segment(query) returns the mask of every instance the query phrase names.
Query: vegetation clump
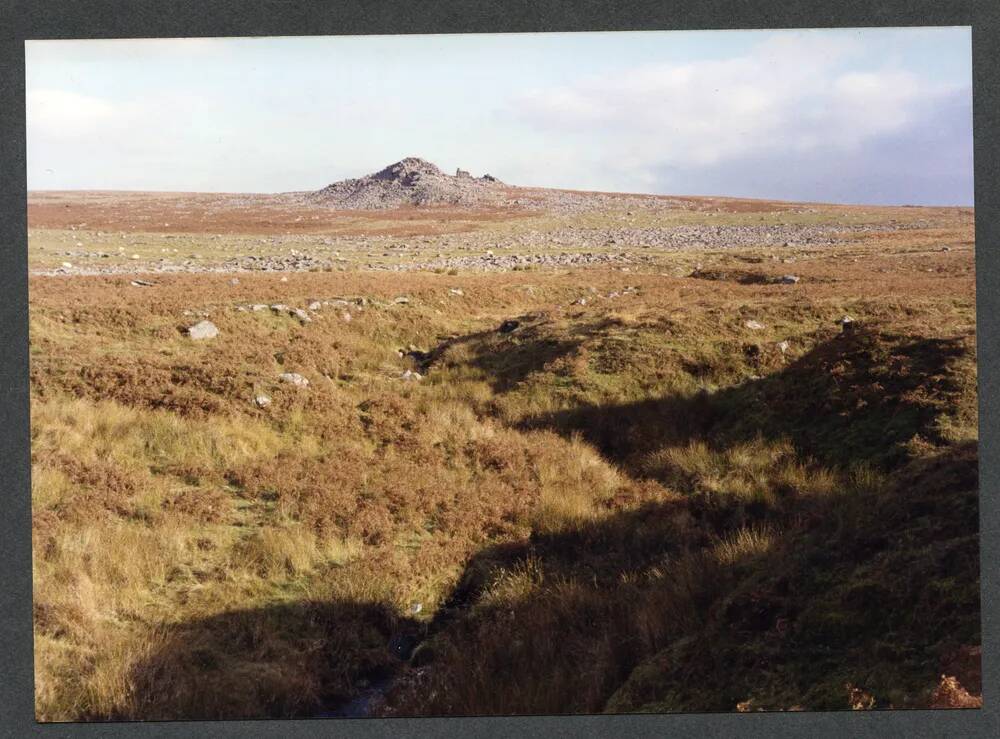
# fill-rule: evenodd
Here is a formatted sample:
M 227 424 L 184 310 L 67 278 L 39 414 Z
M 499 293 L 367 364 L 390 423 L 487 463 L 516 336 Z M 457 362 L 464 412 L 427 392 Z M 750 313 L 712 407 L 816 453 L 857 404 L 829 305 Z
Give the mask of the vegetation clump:
M 290 281 L 275 274 L 162 274 L 151 287 L 131 288 L 124 276 L 31 279 L 32 466 L 36 709 L 41 720 L 289 717 L 336 714 L 367 689 L 383 694 L 371 712 L 388 715 L 832 709 L 977 705 L 979 691 L 978 503 L 974 277 L 970 250 L 926 251 L 927 237 L 916 230 L 798 258 L 795 287 L 770 281 L 689 279 L 690 269 L 589 270 L 473 273 L 297 272 Z M 191 341 L 184 331 L 203 313 L 219 331 L 211 341 Z M 708 254 L 703 269 L 733 273 L 739 254 Z M 756 250 L 753 270 L 781 276 L 788 268 Z M 251 306 L 309 307 L 310 322 Z M 845 312 L 857 320 L 849 334 L 834 323 Z M 288 373 L 309 380 L 300 386 L 278 379 Z

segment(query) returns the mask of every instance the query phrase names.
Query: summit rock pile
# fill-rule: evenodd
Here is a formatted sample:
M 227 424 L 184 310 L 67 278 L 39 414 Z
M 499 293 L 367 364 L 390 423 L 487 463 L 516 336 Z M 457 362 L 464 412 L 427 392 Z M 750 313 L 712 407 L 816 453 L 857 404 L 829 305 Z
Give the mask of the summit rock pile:
M 375 173 L 359 178 L 348 179 L 333 183 L 311 195 L 311 199 L 322 204 L 347 209 L 387 209 L 410 205 L 422 206 L 435 205 L 470 206 L 503 204 L 507 198 L 505 185 L 490 175 L 477 178 L 462 170 L 457 170 L 456 175 L 448 175 L 432 163 L 417 157 L 407 157 Z

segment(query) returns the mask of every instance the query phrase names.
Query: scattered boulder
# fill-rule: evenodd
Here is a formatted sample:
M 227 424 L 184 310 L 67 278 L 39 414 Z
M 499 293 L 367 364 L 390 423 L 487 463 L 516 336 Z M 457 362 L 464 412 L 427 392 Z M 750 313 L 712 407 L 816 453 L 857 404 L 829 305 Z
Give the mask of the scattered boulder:
M 417 381 L 423 379 L 423 376 L 418 372 L 407 369 L 402 373 L 401 378 L 406 381 Z
M 499 328 L 499 332 L 504 334 L 512 332 L 519 327 L 520 324 L 518 320 L 509 319 L 502 322 Z
M 188 334 L 191 339 L 196 340 L 202 340 L 215 338 L 219 333 L 219 329 L 210 321 L 204 320 L 188 328 Z
M 853 333 L 856 327 L 856 321 L 847 314 L 836 322 L 841 326 L 842 333 L 846 335 Z
M 278 376 L 281 381 L 295 385 L 297 387 L 307 387 L 309 383 L 308 379 L 297 373 L 283 373 Z
M 282 304 L 274 304 L 270 306 L 271 310 L 277 313 L 286 312 L 290 310 L 289 306 Z
M 253 304 L 250 309 L 255 312 L 266 310 L 269 307 L 265 304 Z
M 264 394 L 259 394 L 255 396 L 254 401 L 257 406 L 261 408 L 264 408 L 270 405 L 272 401 L 268 395 Z
M 313 301 L 308 305 L 308 309 L 313 311 L 317 311 L 321 309 L 322 305 L 319 301 Z
M 303 324 L 311 322 L 312 318 L 308 314 L 306 311 L 300 308 L 296 308 L 291 311 L 291 314 L 300 320 Z

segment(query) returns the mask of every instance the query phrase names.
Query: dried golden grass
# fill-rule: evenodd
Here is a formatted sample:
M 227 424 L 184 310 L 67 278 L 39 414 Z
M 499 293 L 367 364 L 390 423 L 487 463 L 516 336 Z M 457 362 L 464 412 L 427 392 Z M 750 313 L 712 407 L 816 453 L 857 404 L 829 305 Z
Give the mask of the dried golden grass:
M 914 336 L 968 336 L 975 326 L 970 253 L 893 256 L 858 247 L 861 263 L 805 258 L 794 269 L 815 279 L 790 290 L 616 272 L 461 275 L 293 274 L 287 284 L 270 275 L 248 275 L 234 288 L 222 275 L 162 276 L 155 290 L 130 289 L 122 277 L 31 280 L 36 709 L 41 720 L 303 715 L 346 697 L 367 673 L 400 667 L 385 647 L 414 601 L 431 617 L 477 560 L 496 547 L 501 564 L 487 566 L 472 620 L 438 644 L 438 669 L 448 694 L 415 693 L 407 710 L 472 712 L 600 710 L 641 661 L 695 632 L 705 622 L 706 604 L 719 600 L 744 572 L 773 561 L 825 512 L 845 532 L 891 487 L 884 470 L 862 464 L 840 470 L 803 452 L 792 439 L 773 435 L 720 441 L 697 434 L 696 405 L 644 427 L 626 413 L 602 431 L 526 421 L 591 406 L 604 418 L 631 404 L 753 386 L 752 374 L 779 373 L 833 333 L 831 321 L 848 311 L 863 321 Z M 330 310 L 307 326 L 276 316 L 234 311 L 236 303 L 304 300 L 338 295 L 366 295 L 373 301 L 346 323 Z M 974 360 L 965 353 L 951 371 L 965 383 L 936 415 L 938 445 L 976 439 Z M 434 360 L 422 382 L 403 384 L 398 375 L 412 363 L 395 352 L 411 342 L 429 350 L 449 334 L 463 337 Z M 209 309 L 223 334 L 211 343 L 193 346 L 181 333 L 184 309 Z M 637 285 L 636 297 L 567 310 L 587 281 L 605 291 Z M 792 337 L 793 350 L 752 362 L 741 348 Z M 300 371 L 312 380 L 304 392 L 276 382 L 280 371 Z M 511 337 L 495 334 L 501 319 L 537 315 Z M 537 553 L 505 561 L 502 548 L 531 545 Z M 752 315 L 768 326 L 758 337 L 741 326 Z M 460 307 L 451 309 L 449 287 L 466 292 Z M 251 401 L 262 390 L 274 399 L 266 410 Z M 412 296 L 407 307 L 388 304 L 399 293 Z M 940 450 L 913 444 L 914 454 L 931 456 Z

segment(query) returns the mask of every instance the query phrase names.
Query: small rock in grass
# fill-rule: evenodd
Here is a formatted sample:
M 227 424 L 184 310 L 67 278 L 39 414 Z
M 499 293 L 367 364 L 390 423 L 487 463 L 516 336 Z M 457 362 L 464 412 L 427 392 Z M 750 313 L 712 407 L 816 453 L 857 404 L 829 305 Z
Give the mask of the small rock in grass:
M 132 286 L 147 287 L 156 285 L 155 283 L 139 279 L 130 281 Z
M 410 301 L 409 297 L 402 296 L 395 298 L 393 302 L 396 304 L 408 304 Z
M 464 292 L 460 289 L 456 288 L 451 288 L 453 289 L 449 289 L 449 293 L 453 295 L 460 296 L 464 296 Z
M 781 277 L 779 281 L 783 284 L 794 284 L 798 283 L 801 279 L 797 276 L 788 274 Z
M 413 371 L 408 369 L 401 374 L 401 379 L 408 381 L 420 380 L 424 377 L 418 372 Z
M 234 286 L 239 285 L 239 279 L 234 277 L 235 278 L 230 279 L 230 285 Z
M 783 353 L 787 352 L 790 347 L 790 343 L 786 340 L 777 343 L 776 345 L 779 350 Z
M 61 266 L 66 269 L 70 269 L 73 267 L 72 263 L 68 262 L 62 262 Z
M 290 312 L 301 321 L 299 322 L 306 323 L 311 322 L 311 318 L 305 310 L 298 308 L 295 309 Z
M 294 385 L 298 387 L 306 387 L 309 383 L 308 379 L 297 373 L 282 373 L 279 377 L 280 380 Z
M 513 319 L 509 319 L 502 322 L 499 328 L 499 333 L 508 333 L 512 332 L 520 326 L 519 322 Z
M 752 319 L 745 322 L 744 325 L 747 328 L 753 330 L 761 330 L 765 328 L 763 324 L 755 320 Z
M 258 394 L 254 399 L 255 404 L 259 407 L 262 408 L 266 407 L 270 405 L 272 401 L 270 397 L 264 394 Z
M 188 328 L 188 333 L 191 339 L 197 340 L 212 339 L 219 335 L 219 329 L 210 321 L 204 320 Z
M 346 322 L 350 322 L 352 319 L 352 314 L 348 312 L 344 311 L 341 315 L 342 320 Z
M 849 334 L 853 333 L 857 322 L 847 314 L 837 321 L 841 328 L 843 334 Z
M 290 309 L 288 305 L 282 304 L 274 304 L 270 306 L 271 310 L 277 313 L 289 311 Z
M 319 301 L 313 301 L 308 305 L 308 309 L 313 311 L 317 311 L 321 309 L 322 305 Z
M 264 304 L 254 304 L 250 307 L 254 312 L 258 312 L 263 310 L 267 310 L 268 306 Z

